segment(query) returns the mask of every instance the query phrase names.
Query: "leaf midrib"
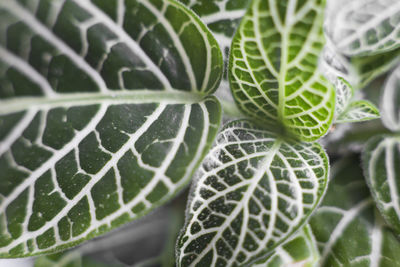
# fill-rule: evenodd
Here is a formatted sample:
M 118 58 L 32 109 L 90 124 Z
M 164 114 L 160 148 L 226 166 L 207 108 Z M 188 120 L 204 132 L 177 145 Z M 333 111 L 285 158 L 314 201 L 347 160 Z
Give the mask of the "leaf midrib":
M 131 104 L 154 103 L 179 104 L 188 104 L 197 103 L 203 100 L 206 96 L 206 94 L 198 92 L 190 92 L 175 90 L 177 89 L 165 91 L 142 89 L 144 90 L 136 90 L 132 91 L 124 90 L 115 91 L 109 90 L 106 92 L 82 93 L 76 93 L 58 94 L 53 97 L 37 96 L 14 97 L 14 98 L 0 100 L 0 115 L 3 115 L 17 112 L 29 109 L 33 107 L 47 108 L 64 107 L 79 106 L 105 103 L 112 104 Z

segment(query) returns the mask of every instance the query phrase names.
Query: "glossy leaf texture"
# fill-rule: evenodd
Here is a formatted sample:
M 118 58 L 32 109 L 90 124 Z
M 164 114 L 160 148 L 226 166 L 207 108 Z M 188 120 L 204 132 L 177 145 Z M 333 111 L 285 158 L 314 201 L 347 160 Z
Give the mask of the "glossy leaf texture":
M 8 1 L 0 1 L 0 240 L 0 257 L 28 256 L 60 250 L 106 232 L 122 224 L 142 216 L 173 197 L 188 181 L 210 147 L 219 127 L 221 112 L 218 101 L 209 95 L 217 88 L 222 75 L 222 56 L 217 43 L 208 30 L 192 12 L 174 0 L 66 1 Z
M 278 123 L 283 124 L 287 132 L 303 140 L 310 141 L 315 140 L 324 135 L 330 127 L 333 118 L 335 97 L 333 86 L 318 72 L 319 56 L 323 48 L 324 40 L 322 29 L 324 2 L 319 0 L 303 1 L 288 0 L 282 1 L 275 0 L 267 1 L 256 0 L 253 1 L 234 38 L 231 50 L 229 72 L 232 92 L 239 106 L 246 114 L 258 120 L 264 124 Z
M 319 254 L 318 248 L 311 231 L 311 229 L 307 224 L 306 226 L 282 245 L 275 249 L 273 253 L 267 260 L 263 260 L 256 263 L 251 266 L 254 267 L 294 267 L 298 266 L 305 267 L 314 267 L 318 266 Z
M 362 55 L 372 55 L 390 51 L 400 47 L 400 2 L 396 0 L 363 0 L 343 1 L 337 1 L 336 9 L 335 7 L 326 25 L 327 34 L 330 38 L 337 48 L 337 50 L 349 56 Z
M 230 122 L 218 135 L 216 144 L 204 161 L 198 173 L 198 177 L 192 191 L 187 212 L 185 227 L 178 241 L 178 255 L 177 260 L 179 266 L 247 266 L 270 253 L 303 225 L 320 201 L 326 189 L 328 169 L 329 169 L 327 156 L 319 144 L 287 141 L 280 139 L 278 135 L 258 127 L 246 120 Z
M 400 170 L 399 166 L 400 154 L 400 139 L 395 136 L 377 136 L 368 142 L 363 153 L 363 164 L 365 176 L 373 197 L 377 205 L 383 216 L 392 228 L 398 233 L 400 233 L 400 207 L 399 194 Z
M 332 174 L 327 192 L 321 205 L 313 215 L 310 220 L 310 224 L 311 228 L 319 247 L 321 258 L 318 266 L 325 267 L 353 266 L 366 267 L 378 266 L 379 267 L 390 267 L 399 266 L 400 262 L 400 244 L 396 237 L 383 223 L 370 195 L 362 174 L 362 170 L 357 156 L 351 156 L 344 159 L 332 167 Z
M 400 131 L 400 64 L 390 75 L 387 80 L 383 92 L 381 104 L 382 114 L 382 121 L 386 128 L 390 129 L 391 131 L 398 132 Z
M 219 99 L 223 101 L 234 102 L 231 92 L 227 72 L 228 60 L 230 48 L 232 41 L 232 39 L 241 20 L 251 0 L 179 0 L 193 10 L 209 28 L 215 37 L 222 50 L 224 58 L 224 75 L 219 88 L 216 93 Z

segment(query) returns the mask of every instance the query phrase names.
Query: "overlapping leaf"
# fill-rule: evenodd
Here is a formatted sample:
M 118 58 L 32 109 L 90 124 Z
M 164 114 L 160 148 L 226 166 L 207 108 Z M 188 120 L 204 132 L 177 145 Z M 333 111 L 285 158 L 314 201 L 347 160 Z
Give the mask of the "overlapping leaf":
M 398 233 L 400 233 L 400 204 L 399 193 L 400 171 L 399 167 L 400 157 L 400 140 L 398 137 L 383 136 L 373 138 L 366 146 L 363 157 L 363 163 L 365 175 L 372 194 L 379 209 L 386 220 L 396 231 Z
M 333 87 L 317 70 L 319 56 L 323 46 L 324 40 L 322 29 L 324 2 L 319 0 L 303 1 L 288 0 L 282 1 L 274 0 L 268 1 L 254 0 L 244 18 L 232 43 L 229 72 L 232 91 L 239 106 L 247 115 L 255 117 L 264 123 L 278 122 L 284 125 L 288 132 L 306 141 L 315 140 L 324 135 L 329 128 L 333 117 L 335 100 Z
M 345 158 L 344 161 L 333 167 L 333 176 L 321 206 L 315 213 L 310 220 L 312 231 L 319 245 L 321 259 L 318 266 L 325 267 L 353 266 L 368 267 L 376 266 L 379 267 L 394 267 L 400 265 L 400 244 L 395 235 L 383 225 L 379 214 L 374 205 L 362 175 L 362 171 L 359 165 L 359 160 L 352 158 Z
M 382 111 L 382 121 L 386 127 L 392 131 L 396 132 L 400 132 L 400 65 L 392 73 L 389 77 L 384 88 L 382 99 L 381 107 Z
M 219 88 L 216 93 L 220 100 L 227 101 L 226 105 L 231 104 L 228 102 L 234 102 L 229 85 L 226 69 L 228 64 L 228 58 L 232 39 L 240 22 L 241 19 L 244 15 L 250 0 L 180 0 L 193 10 L 209 28 L 213 33 L 223 52 L 224 60 L 226 68 L 225 69 L 224 75 Z
M 347 55 L 370 55 L 390 51 L 400 46 L 400 2 L 396 0 L 354 0 L 350 1 L 338 1 L 337 8 L 334 8 L 330 19 L 327 24 L 327 32 L 333 42 L 336 46 L 338 50 Z
M 400 63 L 400 47 L 395 50 L 385 53 L 371 56 L 353 57 L 351 58 L 351 62 L 357 74 L 357 88 L 363 88 L 367 85 L 372 81 L 382 75 L 394 68 Z
M 62 249 L 98 235 L 148 212 L 172 197 L 187 182 L 213 141 L 219 125 L 221 112 L 218 101 L 212 97 L 204 98 L 216 89 L 222 75 L 222 57 L 217 44 L 207 29 L 192 12 L 173 0 L 69 1 L 7 1 L 0 1 L 0 253 L 3 257 L 25 256 Z
M 198 173 L 199 177 L 192 192 L 185 227 L 178 241 L 178 266 L 246 266 L 269 253 L 303 225 L 323 196 L 327 184 L 328 160 L 321 146 L 315 143 L 301 143 L 282 140 L 275 134 L 258 127 L 247 121 L 237 121 L 229 124 L 220 132 L 215 147 L 210 151 Z
M 251 266 L 253 267 L 290 267 L 288 266 L 316 267 L 319 259 L 319 254 L 317 246 L 311 231 L 310 227 L 307 225 L 298 233 L 291 237 L 289 241 L 275 249 L 273 254 L 267 260 L 263 260 L 256 263 Z

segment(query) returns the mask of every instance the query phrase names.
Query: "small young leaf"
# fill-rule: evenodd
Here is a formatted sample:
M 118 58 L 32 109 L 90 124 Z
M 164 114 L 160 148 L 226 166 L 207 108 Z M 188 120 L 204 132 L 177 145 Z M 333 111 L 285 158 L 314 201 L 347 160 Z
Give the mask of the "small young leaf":
M 365 149 L 363 155 L 363 164 L 365 176 L 373 197 L 377 205 L 383 216 L 392 228 L 399 234 L 400 232 L 400 200 L 399 195 L 400 171 L 399 167 L 400 159 L 400 139 L 397 137 L 383 136 L 379 136 L 370 140 Z
M 326 25 L 327 34 L 336 46 L 338 51 L 350 56 L 359 55 L 370 55 L 377 54 L 393 50 L 400 46 L 400 2 L 397 0 L 352 0 L 350 1 L 338 1 L 337 8 L 332 9 L 332 13 Z
M 355 157 L 347 158 L 332 167 L 332 172 L 333 176 L 330 181 L 328 189 L 321 206 L 317 210 L 311 218 L 309 223 L 312 229 L 313 234 L 318 243 L 321 256 L 320 264 L 317 266 L 326 267 L 358 266 L 367 267 L 375 266 L 380 267 L 395 267 L 400 266 L 400 243 L 392 232 L 384 226 L 370 196 L 369 191 L 364 181 L 361 168 L 359 166 L 359 162 Z
M 218 101 L 213 97 L 208 97 L 218 86 L 223 70 L 222 56 L 217 43 L 205 25 L 188 9 L 173 0 L 125 0 L 114 2 L 109 1 L 57 0 L 52 1 L 40 0 L 33 4 L 29 1 L 0 1 L 0 250 L 0 257 L 19 257 L 51 252 L 66 248 L 106 232 L 122 224 L 142 216 L 173 197 L 186 184 L 210 147 L 219 127 L 221 112 Z
M 382 121 L 385 126 L 392 131 L 396 132 L 400 132 L 400 65 L 392 73 L 389 77 L 384 88 L 382 99 L 381 107 L 382 111 Z
M 316 267 L 319 259 L 319 252 L 310 227 L 307 225 L 282 245 L 276 248 L 271 256 L 266 260 L 262 260 L 252 265 L 252 267 L 290 267 L 288 266 Z
M 341 77 L 337 78 L 337 79 L 335 83 L 336 93 L 335 117 L 337 118 L 345 111 L 354 95 L 354 90 L 351 84 Z
M 319 203 L 326 189 L 328 169 L 329 169 L 327 156 L 318 143 L 301 143 L 283 140 L 276 134 L 255 126 L 247 121 L 236 121 L 230 123 L 220 132 L 215 147 L 210 151 L 198 173 L 198 177 L 191 195 L 185 227 L 178 241 L 178 255 L 177 260 L 179 266 L 245 266 L 270 253 L 303 225 Z
M 274 0 L 268 1 L 254 0 L 243 19 L 233 40 L 230 58 L 229 75 L 233 94 L 240 108 L 248 115 L 265 124 L 278 123 L 283 124 L 287 131 L 303 140 L 310 141 L 315 140 L 324 135 L 330 127 L 333 118 L 335 97 L 333 87 L 318 71 L 319 56 L 324 44 L 324 38 L 322 29 L 324 1 L 316 0 L 305 1 L 285 0 Z
M 365 100 L 360 100 L 358 101 L 354 101 L 350 103 L 347 107 L 341 114 L 335 122 L 336 123 L 341 123 L 358 122 L 371 120 L 379 118 L 380 116 L 379 110 L 370 102 Z

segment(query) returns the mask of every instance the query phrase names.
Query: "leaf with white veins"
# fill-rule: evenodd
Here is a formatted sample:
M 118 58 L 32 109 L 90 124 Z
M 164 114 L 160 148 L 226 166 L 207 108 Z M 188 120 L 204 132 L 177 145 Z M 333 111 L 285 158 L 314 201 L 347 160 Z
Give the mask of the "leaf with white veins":
M 400 64 L 390 75 L 387 80 L 387 81 L 383 90 L 382 100 L 380 105 L 382 110 L 382 121 L 386 128 L 390 129 L 391 131 L 398 132 L 400 131 Z
M 327 34 L 340 52 L 350 56 L 361 55 L 372 55 L 390 51 L 400 47 L 400 2 L 397 0 L 352 0 L 350 1 L 341 1 L 337 8 L 332 9 L 332 20 L 328 20 L 327 27 Z
M 394 234 L 386 227 L 383 224 L 379 214 L 374 205 L 362 175 L 362 171 L 359 165 L 359 160 L 355 157 L 347 157 L 332 167 L 332 178 L 329 183 L 328 190 L 321 205 L 312 216 L 309 222 L 314 236 L 318 243 L 321 259 L 318 266 L 325 267 L 341 267 L 345 266 L 352 267 L 395 267 L 400 266 L 400 243 Z
M 179 0 L 193 10 L 209 28 L 212 32 L 220 46 L 224 57 L 224 75 L 219 88 L 216 92 L 216 96 L 223 101 L 229 101 L 226 103 L 234 103 L 230 88 L 226 69 L 228 65 L 229 50 L 231 45 L 232 39 L 241 20 L 244 15 L 250 1 L 251 0 Z
M 400 200 L 399 195 L 400 171 L 399 167 L 400 157 L 400 138 L 393 136 L 377 136 L 368 142 L 363 153 L 363 166 L 366 179 L 376 203 L 384 218 L 395 231 L 399 234 L 400 232 Z
M 60 250 L 106 232 L 122 224 L 142 216 L 173 197 L 190 179 L 194 171 L 210 147 L 219 127 L 221 113 L 218 101 L 209 95 L 217 88 L 222 75 L 222 56 L 217 43 L 207 29 L 191 11 L 173 0 L 145 0 L 91 1 L 83 0 L 25 1 L 7 0 L 0 3 L 0 257 L 28 256 Z
M 334 123 L 340 123 L 359 122 L 371 120 L 380 118 L 380 114 L 378 109 L 371 102 L 364 100 L 357 100 L 359 101 L 354 101 L 350 103 L 337 119 Z
M 328 169 L 327 156 L 319 144 L 294 142 L 280 139 L 278 135 L 255 126 L 248 121 L 236 121 L 230 123 L 219 133 L 216 144 L 207 156 L 200 169 L 191 195 L 185 227 L 178 241 L 178 255 L 177 260 L 179 266 L 246 266 L 270 253 L 303 225 L 320 201 L 326 189 Z
M 324 42 L 322 27 L 323 19 L 324 1 L 318 0 L 303 1 L 289 0 L 271 0 L 267 1 L 255 0 L 244 17 L 233 40 L 230 57 L 229 76 L 234 97 L 242 111 L 264 124 L 278 123 L 282 124 L 289 134 L 294 135 L 303 140 L 310 141 L 315 140 L 324 135 L 330 127 L 332 121 L 334 110 L 335 95 L 333 87 L 318 71 L 319 56 L 322 50 Z

